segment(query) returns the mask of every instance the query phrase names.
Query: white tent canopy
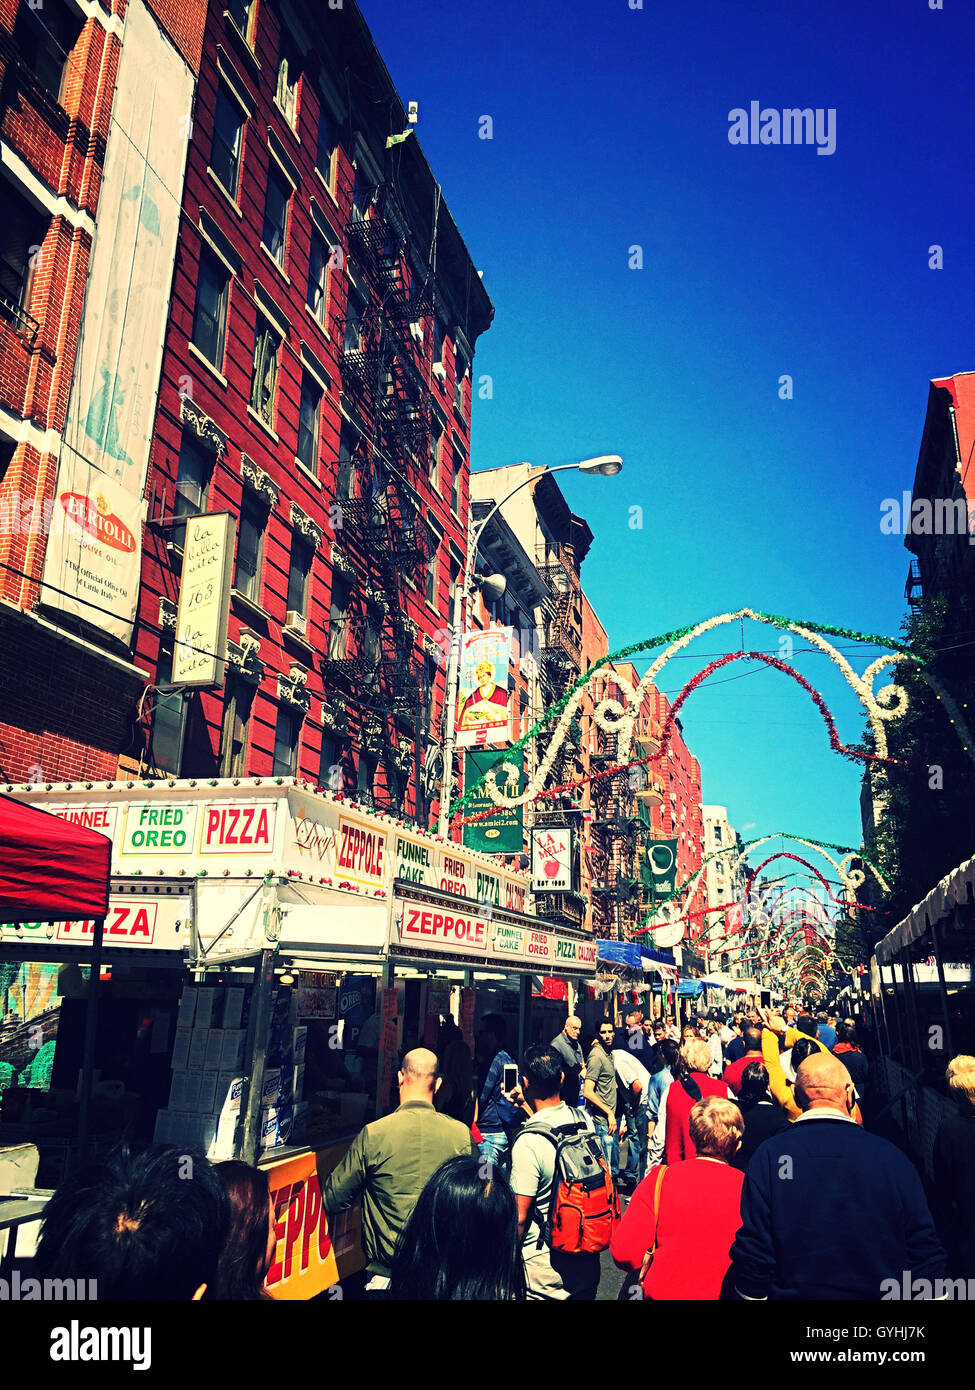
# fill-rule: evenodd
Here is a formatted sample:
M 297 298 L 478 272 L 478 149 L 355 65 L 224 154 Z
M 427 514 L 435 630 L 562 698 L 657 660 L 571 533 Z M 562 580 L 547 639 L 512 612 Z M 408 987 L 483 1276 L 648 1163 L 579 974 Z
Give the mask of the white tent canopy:
M 889 964 L 900 951 L 922 936 L 929 927 L 950 916 L 955 907 L 975 900 L 975 857 L 971 857 L 943 878 L 938 883 L 919 904 L 876 945 L 876 960 L 881 965 Z

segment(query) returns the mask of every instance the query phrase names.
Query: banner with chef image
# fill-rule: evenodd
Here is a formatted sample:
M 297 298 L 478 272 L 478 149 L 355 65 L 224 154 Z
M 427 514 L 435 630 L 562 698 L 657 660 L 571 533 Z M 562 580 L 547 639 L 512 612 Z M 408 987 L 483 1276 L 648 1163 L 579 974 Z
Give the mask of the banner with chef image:
M 458 746 L 500 745 L 509 742 L 510 712 L 509 708 L 510 686 L 509 672 L 511 656 L 513 629 L 509 627 L 497 627 L 478 632 L 465 633 L 462 639 L 456 725 L 456 742 Z

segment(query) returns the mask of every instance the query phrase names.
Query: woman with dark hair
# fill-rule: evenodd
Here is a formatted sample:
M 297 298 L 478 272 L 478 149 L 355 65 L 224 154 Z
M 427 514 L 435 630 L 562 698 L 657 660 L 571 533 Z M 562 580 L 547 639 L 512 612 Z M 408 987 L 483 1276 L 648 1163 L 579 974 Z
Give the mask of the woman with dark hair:
M 438 1058 L 441 1084 L 434 1096 L 433 1103 L 437 1111 L 461 1122 L 470 1128 L 474 1120 L 475 1100 L 473 1058 L 460 1030 L 451 1018 L 443 1022 L 439 1032 L 436 1050 Z
M 231 1210 L 230 1228 L 220 1257 L 215 1285 L 206 1297 L 219 1300 L 251 1301 L 272 1300 L 263 1285 L 272 1261 L 275 1247 L 275 1214 L 266 1173 L 241 1161 L 226 1161 L 217 1164 L 215 1170 L 226 1190 Z
M 757 1060 L 748 1064 L 742 1072 L 738 1101 L 744 1120 L 744 1133 L 740 1147 L 729 1160 L 731 1166 L 744 1172 L 752 1155 L 765 1140 L 787 1129 L 790 1122 L 781 1108 L 772 1098 L 768 1090 L 769 1074 L 763 1062 Z
M 524 1301 L 526 1296 L 523 1264 L 518 1234 L 517 1202 L 500 1168 L 474 1156 L 458 1156 L 445 1161 L 429 1179 L 400 1238 L 392 1265 L 388 1298 L 403 1301 Z
M 868 1060 L 857 1044 L 857 1030 L 855 1020 L 847 1018 L 838 1023 L 836 1030 L 837 1037 L 832 1052 L 843 1062 L 850 1074 L 857 1092 L 859 1102 L 862 1108 L 867 1089 L 869 1066 Z

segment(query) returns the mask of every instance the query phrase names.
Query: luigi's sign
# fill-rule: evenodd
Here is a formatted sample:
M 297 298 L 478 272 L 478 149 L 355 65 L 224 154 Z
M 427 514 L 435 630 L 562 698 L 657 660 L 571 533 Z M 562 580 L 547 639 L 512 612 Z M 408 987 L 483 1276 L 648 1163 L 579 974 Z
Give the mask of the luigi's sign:
M 520 854 L 523 850 L 523 805 L 496 805 L 482 786 L 467 804 L 467 813 L 473 821 L 463 826 L 463 843 L 465 847 L 488 854 Z M 495 766 L 499 790 L 508 798 L 518 797 L 524 790 L 524 766 L 522 750 L 470 750 L 465 757 L 465 788 L 474 787 L 488 769 Z M 517 776 L 501 770 L 501 763 L 511 763 L 518 769 Z M 482 812 L 491 812 L 482 819 L 476 819 Z

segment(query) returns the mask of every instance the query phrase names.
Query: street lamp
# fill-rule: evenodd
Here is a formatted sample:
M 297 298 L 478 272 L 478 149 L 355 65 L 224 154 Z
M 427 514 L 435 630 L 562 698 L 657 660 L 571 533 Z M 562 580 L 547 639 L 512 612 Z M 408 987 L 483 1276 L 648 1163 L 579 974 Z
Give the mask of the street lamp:
M 466 596 L 478 588 L 490 602 L 500 598 L 506 590 L 506 580 L 501 574 L 477 575 L 473 573 L 480 540 L 487 526 L 504 505 L 523 487 L 544 475 L 567 470 L 579 471 L 587 475 L 616 476 L 622 471 L 623 463 L 619 455 L 601 455 L 578 462 L 547 467 L 536 473 L 530 473 L 493 506 L 469 538 L 463 581 L 456 585 L 453 593 L 446 691 L 447 706 L 438 833 L 445 840 L 449 835 L 449 812 L 456 740 L 455 721 L 460 662 L 460 643 L 465 621 Z

